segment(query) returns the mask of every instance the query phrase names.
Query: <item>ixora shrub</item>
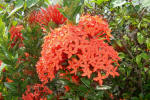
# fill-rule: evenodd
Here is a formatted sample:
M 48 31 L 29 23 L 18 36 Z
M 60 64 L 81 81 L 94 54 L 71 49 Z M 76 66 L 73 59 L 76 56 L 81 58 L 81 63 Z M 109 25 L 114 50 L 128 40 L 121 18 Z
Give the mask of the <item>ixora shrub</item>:
M 96 86 L 102 87 L 105 82 L 104 80 L 108 79 L 112 77 L 119 76 L 118 70 L 119 64 L 118 62 L 120 59 L 117 52 L 109 45 L 111 36 L 109 26 L 107 22 L 103 18 L 99 16 L 83 15 L 81 16 L 78 24 L 72 24 L 70 20 L 69 20 L 61 14 L 59 10 L 62 7 L 58 5 L 51 5 L 45 9 L 41 8 L 40 10 L 31 12 L 28 18 L 27 23 L 23 24 L 14 25 L 8 30 L 9 35 L 5 44 L 6 44 L 5 49 L 11 56 L 6 55 L 6 59 L 2 59 L 3 65 L 6 64 L 6 71 L 7 72 L 3 71 L 2 81 L 5 83 L 0 85 L 5 87 L 1 89 L 4 93 L 1 94 L 8 99 L 6 95 L 9 95 L 11 99 L 16 97 L 17 99 L 30 100 L 50 100 L 71 98 L 74 100 L 82 99 L 81 100 L 89 99 L 96 100 L 102 92 L 96 92 Z M 95 95 L 95 97 L 91 98 L 90 94 Z M 48 34 L 42 34 L 46 32 Z M 44 40 L 44 42 L 41 41 Z
M 110 46 L 106 43 L 105 44 L 104 40 L 109 40 L 110 29 L 108 28 L 108 24 L 100 18 L 97 15 L 96 17 L 87 15 L 81 17 L 81 20 L 77 26 L 73 25 L 65 25 L 59 28 L 54 29 L 51 33 L 44 37 L 44 43 L 42 46 L 41 56 L 36 66 L 37 72 L 39 77 L 43 83 L 47 83 L 48 81 L 54 79 L 56 74 L 61 70 L 65 71 L 69 74 L 76 75 L 85 76 L 92 79 L 96 81 L 98 81 L 99 85 L 102 85 L 104 79 L 110 76 L 116 76 L 120 75 L 117 72 L 118 62 L 119 58 L 117 52 Z
M 44 37 L 44 42 L 42 46 L 41 56 L 38 61 L 36 65 L 36 68 L 38 75 L 39 78 L 43 84 L 44 85 L 51 83 L 52 80 L 56 78 L 63 78 L 69 80 L 70 80 L 70 78 L 67 76 L 71 74 L 71 80 L 77 85 L 80 85 L 80 78 L 85 77 L 86 77 L 91 80 L 93 80 L 98 82 L 100 86 L 103 84 L 103 80 L 111 76 L 115 77 L 119 75 L 117 71 L 118 66 L 119 66 L 118 62 L 119 58 L 117 52 L 111 47 L 113 46 L 109 46 L 107 42 L 109 42 L 110 38 L 110 30 L 107 22 L 103 20 L 103 18 L 96 16 L 85 15 L 81 17 L 78 25 L 69 24 L 63 25 L 60 27 L 53 30 Z M 49 25 L 44 23 L 39 23 L 42 21 L 49 23 L 50 19 L 57 24 L 62 24 L 66 20 L 65 18 L 59 15 L 57 9 L 56 12 L 58 13 L 50 14 L 45 13 L 50 11 L 48 10 L 54 7 L 48 6 L 50 7 L 46 11 L 42 9 L 43 13 L 38 15 L 37 14 L 38 22 L 37 19 L 32 19 L 32 22 L 37 22 L 42 26 L 43 25 Z M 66 86 L 63 87 L 66 89 L 66 92 L 70 90 L 70 87 L 66 85 Z M 58 15 L 57 21 L 53 19 L 53 16 L 57 16 Z M 27 97 L 30 93 L 26 93 L 26 96 L 23 95 L 23 98 Z M 30 15 L 29 23 L 31 23 L 31 17 Z M 44 18 L 45 19 L 40 19 L 40 18 Z M 28 91 L 29 92 L 29 88 Z

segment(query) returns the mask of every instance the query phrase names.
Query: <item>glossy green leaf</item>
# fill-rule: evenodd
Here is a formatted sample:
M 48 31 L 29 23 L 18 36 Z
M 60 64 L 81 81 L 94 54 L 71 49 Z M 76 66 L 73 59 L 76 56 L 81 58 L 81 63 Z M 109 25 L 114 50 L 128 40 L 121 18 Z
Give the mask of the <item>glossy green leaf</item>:
M 142 53 L 140 54 L 143 59 L 148 60 L 150 57 L 147 53 Z
M 110 1 L 108 0 L 93 0 L 90 2 L 93 2 L 97 4 L 98 5 L 99 5 L 104 2 L 106 1 Z
M 137 35 L 137 39 L 140 44 L 143 44 L 145 40 L 144 36 L 142 35 L 143 34 L 138 32 Z
M 5 29 L 6 31 L 5 26 L 5 25 L 1 18 L 0 19 L 0 35 L 1 39 L 0 37 L 0 42 L 5 40 L 2 39 L 4 38 L 7 38 L 5 34 Z
M 136 58 L 136 63 L 139 65 L 141 62 L 141 55 L 137 55 Z
M 119 56 L 121 59 L 125 58 L 126 55 L 122 52 L 119 52 Z
M 143 18 L 143 21 L 150 23 L 150 19 L 148 18 Z
M 90 87 L 90 80 L 85 78 L 81 78 L 81 82 L 82 81 L 85 86 L 86 84 L 86 87 Z

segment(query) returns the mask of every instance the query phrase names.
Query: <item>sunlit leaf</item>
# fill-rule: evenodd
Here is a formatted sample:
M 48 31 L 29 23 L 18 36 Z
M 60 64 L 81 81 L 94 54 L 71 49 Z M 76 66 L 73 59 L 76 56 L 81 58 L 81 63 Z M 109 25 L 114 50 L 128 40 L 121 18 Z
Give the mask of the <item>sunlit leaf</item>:
M 143 35 L 141 33 L 137 33 L 137 38 L 139 43 L 142 44 L 143 44 L 143 43 L 145 39 Z
M 4 21 L 3 23 L 1 17 L 0 20 L 0 38 L 1 36 L 0 41 L 3 41 L 3 37 L 7 37 L 5 35 L 5 26 Z
M 140 0 L 140 2 L 141 2 L 143 7 L 150 7 L 150 1 L 148 0 Z
M 126 2 L 126 0 L 112 0 L 112 4 L 114 8 L 117 7 L 124 5 Z
M 98 5 L 99 5 L 106 1 L 110 1 L 108 0 L 94 0 L 90 1 L 93 2 L 97 4 Z
M 27 8 L 30 8 L 39 2 L 39 0 L 26 0 L 27 6 Z
M 148 60 L 150 57 L 146 54 L 148 53 L 142 53 L 140 54 L 143 59 Z
M 139 65 L 141 62 L 141 57 L 142 56 L 138 55 L 136 57 L 136 63 Z
M 147 50 L 148 48 L 150 51 L 150 39 L 149 37 L 146 41 L 147 46 Z
M 103 86 L 97 86 L 96 89 L 99 90 L 106 90 L 111 89 L 111 87 L 106 85 L 101 85 Z

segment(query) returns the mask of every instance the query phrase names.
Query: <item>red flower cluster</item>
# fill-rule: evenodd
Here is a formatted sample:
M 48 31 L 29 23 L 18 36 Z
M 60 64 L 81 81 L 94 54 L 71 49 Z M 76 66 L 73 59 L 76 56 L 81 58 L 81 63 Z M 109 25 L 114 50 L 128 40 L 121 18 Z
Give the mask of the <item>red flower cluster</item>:
M 41 8 L 41 11 L 33 11 L 30 15 L 28 20 L 30 24 L 36 23 L 34 24 L 39 23 L 40 25 L 44 25 L 49 26 L 47 25 L 51 22 L 53 22 L 58 25 L 61 24 L 63 24 L 66 20 L 66 18 L 62 15 L 58 9 L 59 8 L 61 7 L 58 5 L 53 5 L 55 6 L 49 5 L 51 6 L 47 6 L 49 7 L 45 9 Z
M 93 37 L 94 36 L 95 38 L 95 36 L 101 39 L 105 39 L 109 40 L 111 36 L 110 32 L 112 31 L 110 30 L 108 24 L 105 20 L 104 21 L 102 17 L 98 16 L 92 17 L 94 16 L 87 15 L 86 16 L 82 16 L 80 19 L 79 26 L 82 26 L 82 29 L 88 33 L 85 33 Z
M 49 35 L 44 38 L 44 43 L 42 47 L 41 55 L 42 55 L 36 65 L 37 71 L 39 77 L 43 83 L 47 83 L 50 78 L 51 81 L 54 77 L 55 79 L 55 74 L 60 70 L 64 70 L 70 73 L 70 74 L 77 75 L 78 72 L 80 72 L 82 76 L 85 76 L 99 82 L 100 85 L 102 85 L 103 79 L 107 78 L 109 76 L 116 76 L 120 75 L 117 72 L 118 62 L 119 58 L 117 52 L 113 49 L 114 48 L 103 41 L 105 40 L 109 40 L 110 34 L 110 29 L 108 28 L 108 24 L 103 20 L 97 16 L 91 16 L 87 15 L 82 17 L 79 23 L 80 24 L 76 26 L 70 25 L 66 25 L 56 29 L 52 31 Z M 95 77 L 91 77 L 92 74 L 95 74 Z
M 22 95 L 22 99 L 25 100 L 47 100 L 46 95 L 48 95 L 52 93 L 51 89 L 50 91 L 49 88 L 40 84 L 36 84 L 33 86 L 27 86 L 27 91 L 26 89 L 25 94 Z
M 39 22 L 38 18 L 40 15 L 41 14 L 39 10 L 38 12 L 36 11 L 32 11 L 29 16 L 28 19 L 29 24 L 37 24 Z
M 23 39 L 21 31 L 23 28 L 23 26 L 22 25 L 18 25 L 16 26 L 12 26 L 10 30 L 9 31 L 11 35 L 11 42 L 12 40 L 11 47 L 13 48 L 17 42 L 20 42 L 19 45 L 20 46 L 24 45 L 22 43 Z

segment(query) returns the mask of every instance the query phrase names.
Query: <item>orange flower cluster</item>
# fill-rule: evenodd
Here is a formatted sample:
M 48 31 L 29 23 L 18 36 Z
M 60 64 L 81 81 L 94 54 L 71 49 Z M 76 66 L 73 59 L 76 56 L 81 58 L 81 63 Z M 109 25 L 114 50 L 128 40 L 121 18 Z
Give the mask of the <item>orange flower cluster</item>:
M 58 71 L 63 70 L 68 72 L 73 75 L 77 75 L 78 72 L 80 72 L 82 76 L 86 77 L 91 78 L 96 81 L 98 81 L 99 85 L 102 85 L 103 81 L 103 79 L 107 78 L 108 76 L 112 76 L 114 77 L 119 75 L 117 72 L 118 62 L 119 58 L 117 53 L 113 48 L 113 47 L 104 42 L 104 40 L 108 40 L 109 41 L 110 34 L 110 30 L 106 21 L 105 21 L 101 18 L 97 16 L 93 16 L 87 15 L 82 17 L 79 23 L 80 24 L 76 26 L 70 25 L 65 25 L 61 27 L 54 30 L 44 38 L 44 43 L 42 47 L 41 55 L 42 55 L 37 63 L 36 67 L 37 71 L 39 77 L 43 83 L 47 83 L 50 80 L 54 79 Z
M 46 95 L 48 95 L 52 93 L 51 89 L 50 91 L 48 87 L 44 86 L 41 84 L 36 84 L 33 86 L 27 86 L 27 91 L 26 89 L 25 94 L 22 95 L 22 99 L 25 100 L 47 100 Z
M 92 17 L 94 16 L 87 15 L 86 16 L 82 16 L 80 19 L 79 26 L 82 26 L 83 31 L 87 32 L 85 33 L 92 37 L 97 37 L 104 40 L 105 39 L 109 41 L 111 36 L 110 32 L 112 31 L 110 30 L 108 24 L 102 17 L 98 16 Z
M 47 7 L 49 8 L 43 9 L 42 7 L 40 11 L 33 11 L 30 15 L 28 20 L 30 24 L 36 24 L 37 23 L 41 25 L 45 25 L 48 26 L 49 22 L 53 22 L 58 25 L 61 24 L 63 24 L 66 20 L 66 18 L 62 15 L 58 9 L 59 8 L 61 7 L 58 5 L 53 5 L 55 6 L 50 5 L 50 6 Z
M 11 45 L 12 49 L 19 40 L 20 42 L 19 46 L 20 46 L 24 45 L 22 44 L 23 40 L 22 34 L 21 31 L 23 28 L 23 26 L 22 25 L 18 25 L 16 26 L 12 26 L 10 30 L 9 31 L 11 35 L 11 41 L 12 41 Z

